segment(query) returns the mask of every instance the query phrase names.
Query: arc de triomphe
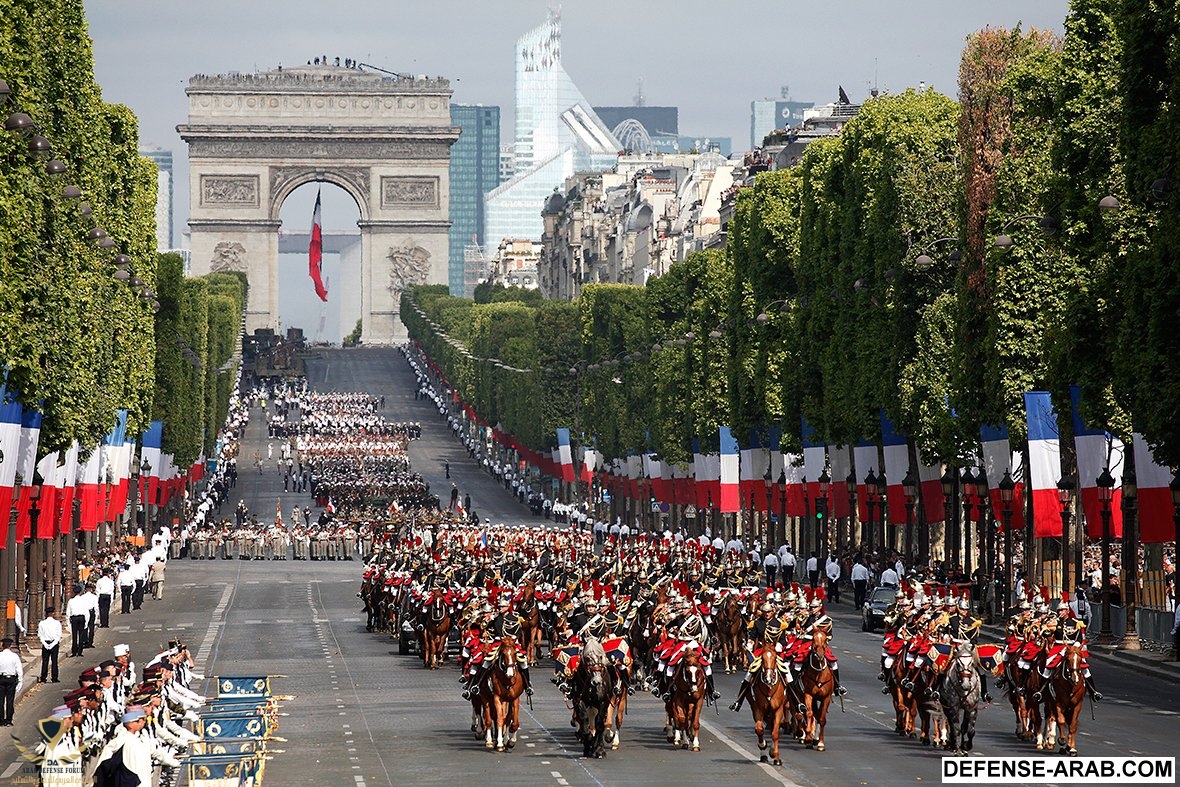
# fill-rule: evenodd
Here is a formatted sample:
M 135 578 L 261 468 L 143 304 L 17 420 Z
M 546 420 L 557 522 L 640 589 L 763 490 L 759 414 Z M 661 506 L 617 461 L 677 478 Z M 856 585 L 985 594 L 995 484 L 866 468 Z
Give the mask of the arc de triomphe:
M 449 80 L 369 72 L 359 68 L 308 66 L 250 74 L 196 75 L 188 82 L 189 120 L 177 129 L 189 146 L 192 271 L 197 276 L 214 270 L 243 270 L 249 277 L 248 329 L 277 326 L 277 279 L 279 215 L 284 200 L 294 189 L 308 182 L 331 182 L 347 191 L 359 206 L 362 243 L 362 339 L 369 344 L 387 344 L 402 340 L 406 331 L 399 318 L 400 292 L 413 283 L 447 283 L 449 172 L 450 147 L 460 131 L 451 125 Z

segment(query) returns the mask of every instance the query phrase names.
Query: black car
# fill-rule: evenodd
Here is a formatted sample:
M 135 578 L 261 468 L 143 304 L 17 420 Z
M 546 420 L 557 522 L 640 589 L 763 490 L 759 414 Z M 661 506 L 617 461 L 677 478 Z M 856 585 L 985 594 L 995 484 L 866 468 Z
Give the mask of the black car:
M 879 586 L 870 590 L 862 610 L 862 630 L 867 632 L 876 630 L 878 628 L 883 628 L 885 612 L 895 599 L 896 588 L 883 586 Z

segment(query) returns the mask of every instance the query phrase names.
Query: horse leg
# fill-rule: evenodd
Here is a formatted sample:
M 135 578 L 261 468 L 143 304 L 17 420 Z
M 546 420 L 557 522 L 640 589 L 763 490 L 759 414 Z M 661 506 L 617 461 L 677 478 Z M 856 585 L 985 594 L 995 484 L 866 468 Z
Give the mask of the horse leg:
M 826 717 L 831 698 L 830 694 L 820 699 L 819 713 L 817 721 L 818 723 L 818 742 L 816 746 L 817 751 L 825 751 L 824 731 L 826 724 Z
M 517 734 L 519 727 L 519 696 L 508 706 L 509 712 L 509 717 L 507 721 L 508 735 L 507 742 L 507 746 L 510 750 L 514 748 L 517 742 Z
M 770 713 L 772 722 L 771 731 L 771 744 L 770 751 L 771 763 L 777 766 L 781 765 L 781 760 L 779 748 L 780 734 L 780 727 L 784 708 L 780 705 L 770 709 Z
M 692 751 L 696 752 L 700 751 L 699 733 L 700 725 L 700 716 L 704 701 L 700 700 L 694 702 L 689 720 L 690 731 L 692 735 L 691 744 Z
M 768 745 L 765 736 L 765 725 L 763 716 L 760 708 L 754 710 L 756 719 L 755 724 L 755 732 L 758 739 L 758 747 L 761 752 L 760 757 L 760 762 L 766 763 L 768 759 L 766 751 Z

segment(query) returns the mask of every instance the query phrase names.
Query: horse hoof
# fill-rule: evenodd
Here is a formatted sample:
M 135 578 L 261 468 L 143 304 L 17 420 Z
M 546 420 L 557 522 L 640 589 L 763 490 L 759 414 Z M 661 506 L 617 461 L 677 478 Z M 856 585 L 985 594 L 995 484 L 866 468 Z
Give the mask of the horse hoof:
M 669 735 L 668 737 L 667 735 L 667 742 L 671 744 L 671 743 L 675 743 L 675 741 L 674 736 Z
M 692 751 L 697 752 L 701 751 L 700 750 L 700 746 L 698 745 L 693 745 L 692 747 Z
M 777 757 L 772 760 L 772 764 L 776 766 L 782 766 L 782 759 Z
M 617 750 L 620 748 L 620 744 L 618 740 L 617 739 L 612 743 L 611 748 L 613 750 Z
M 823 742 L 819 742 L 816 746 L 816 750 L 821 752 L 825 750 L 825 745 Z
M 485 748 L 489 749 L 489 750 L 494 748 L 494 745 L 491 743 L 485 743 Z
M 759 759 L 760 763 L 764 763 L 768 762 L 768 757 L 766 754 L 762 754 Z
M 1078 756 L 1078 751 L 1075 749 L 1070 749 L 1068 750 L 1069 756 L 1074 757 Z

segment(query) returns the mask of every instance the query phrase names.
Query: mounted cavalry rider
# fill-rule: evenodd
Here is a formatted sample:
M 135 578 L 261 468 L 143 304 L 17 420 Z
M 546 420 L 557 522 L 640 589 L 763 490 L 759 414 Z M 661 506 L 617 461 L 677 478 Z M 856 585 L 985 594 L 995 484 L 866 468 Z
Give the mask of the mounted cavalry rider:
M 1096 689 L 1089 667 L 1088 658 L 1089 654 L 1086 633 L 1086 623 L 1078 618 L 1070 606 L 1067 592 L 1063 594 L 1062 600 L 1057 612 L 1058 622 L 1054 630 L 1054 642 L 1048 646 L 1048 653 L 1045 663 L 1040 672 L 1042 677 L 1048 679 L 1055 668 L 1059 666 L 1065 654 L 1066 646 L 1071 645 L 1078 647 L 1081 655 L 1081 665 L 1087 691 L 1094 702 L 1100 701 L 1104 696 Z M 1041 701 L 1041 692 L 1037 691 L 1033 696 L 1034 701 Z
M 944 629 L 955 645 L 969 642 L 973 647 L 978 644 L 978 639 L 982 624 L 981 620 L 970 615 L 970 604 L 968 596 L 964 594 L 958 601 L 956 605 L 956 613 L 950 617 Z M 987 678 L 988 672 L 979 661 L 978 653 L 974 658 L 974 665 L 980 681 L 982 701 L 991 702 L 991 698 L 988 688 Z
M 1020 602 L 1019 609 L 1008 620 L 1006 626 L 1006 643 L 1003 662 L 1014 662 L 1020 670 L 1027 671 L 1030 665 L 1021 658 L 1021 654 L 1025 646 L 1025 641 L 1029 631 L 1034 626 L 1032 605 L 1026 598 Z M 1001 688 L 1008 682 L 1006 674 L 997 679 L 997 687 Z M 1012 688 L 1019 693 L 1024 690 L 1018 686 Z
M 589 594 L 582 602 L 582 608 L 570 618 L 563 645 L 555 651 L 558 665 L 553 681 L 567 697 L 571 688 L 568 682 L 579 665 L 581 646 L 593 638 L 603 645 L 608 659 L 620 679 L 616 682 L 616 693 L 620 694 L 625 690 L 632 694 L 629 684 L 629 653 L 625 642 L 618 642 L 616 638 L 625 626 L 622 618 L 614 611 L 604 607 L 603 602 Z
M 823 605 L 824 590 L 818 587 L 809 606 L 809 614 L 803 625 L 804 632 L 799 638 L 793 653 L 794 662 L 793 669 L 800 673 L 808 655 L 815 632 L 822 631 L 827 637 L 828 643 L 825 647 L 825 656 L 834 679 L 834 693 L 839 696 L 845 695 L 848 691 L 841 685 L 838 662 L 830 646 L 832 640 L 834 621 L 824 612 Z
M 730 705 L 730 710 L 739 711 L 758 672 L 761 668 L 761 655 L 764 648 L 772 647 L 779 653 L 783 653 L 783 629 L 781 621 L 775 614 L 775 606 L 768 602 L 763 602 L 759 608 L 759 616 L 751 622 L 746 643 L 749 665 L 747 673 L 742 682 L 735 702 Z M 788 683 L 793 679 L 785 661 L 780 662 L 784 678 Z
M 500 612 L 489 621 L 484 629 L 484 638 L 478 651 L 472 654 L 467 681 L 462 695 L 465 700 L 470 699 L 483 677 L 488 662 L 497 656 L 504 637 L 512 637 L 516 642 L 518 665 L 524 684 L 525 693 L 531 696 L 533 692 L 529 671 L 528 654 L 521 640 L 522 619 L 511 607 L 511 598 L 506 594 L 499 599 Z
M 660 685 L 652 691 L 667 702 L 671 699 L 671 683 L 677 666 L 687 650 L 696 649 L 701 654 L 700 662 L 705 671 L 707 696 L 712 700 L 718 699 L 720 695 L 715 688 L 708 651 L 704 643 L 708 641 L 708 631 L 705 621 L 686 598 L 678 608 L 679 614 L 668 623 L 666 630 L 668 637 L 656 650 L 658 667 L 657 676 Z

